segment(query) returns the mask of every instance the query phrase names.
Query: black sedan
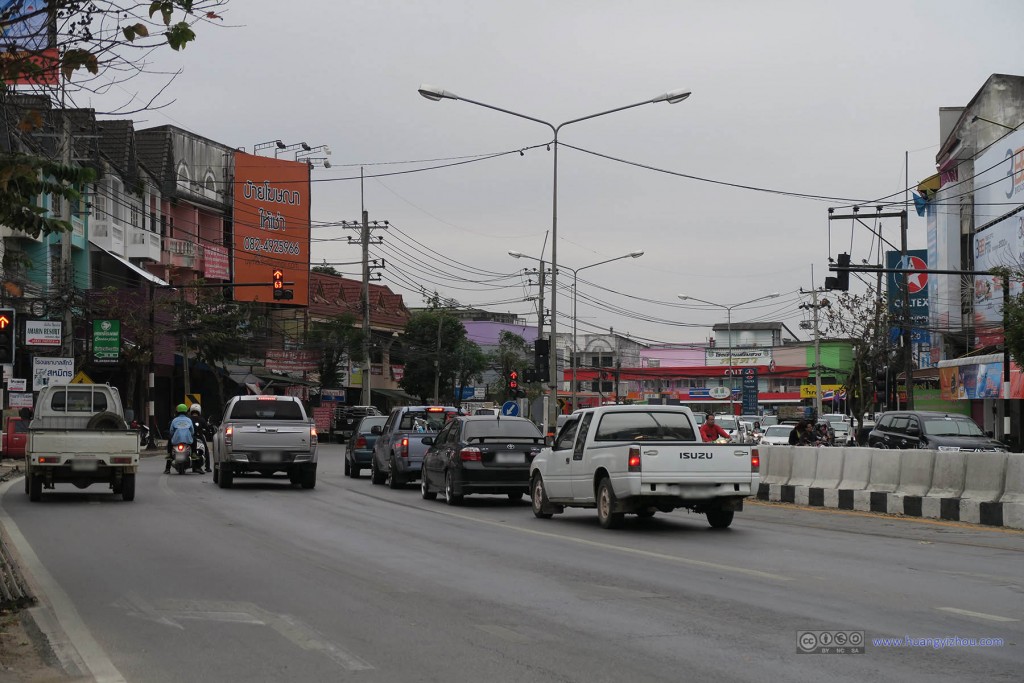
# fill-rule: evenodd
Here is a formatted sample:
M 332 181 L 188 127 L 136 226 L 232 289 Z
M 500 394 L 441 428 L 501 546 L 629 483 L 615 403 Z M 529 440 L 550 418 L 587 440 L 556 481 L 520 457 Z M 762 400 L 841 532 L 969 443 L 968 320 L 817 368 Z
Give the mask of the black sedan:
M 429 448 L 423 459 L 421 483 L 421 496 L 428 500 L 436 499 L 438 492 L 443 491 L 449 505 L 460 505 L 467 494 L 506 494 L 511 501 L 520 500 L 529 490 L 529 465 L 544 446 L 544 436 L 534 423 L 525 418 L 490 415 L 486 416 L 462 416 L 452 419 L 437 435 L 423 438 Z
M 346 443 L 344 470 L 345 475 L 354 478 L 358 478 L 362 469 L 370 467 L 374 446 L 383 426 L 387 420 L 389 416 L 371 415 L 360 420 Z M 377 426 L 376 432 L 372 429 Z

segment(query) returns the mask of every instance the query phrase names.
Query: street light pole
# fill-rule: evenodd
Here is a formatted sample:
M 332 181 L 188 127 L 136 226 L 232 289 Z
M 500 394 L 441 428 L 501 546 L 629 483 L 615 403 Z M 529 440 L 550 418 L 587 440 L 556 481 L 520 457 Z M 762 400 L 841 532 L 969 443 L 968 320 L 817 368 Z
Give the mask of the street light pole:
M 728 358 L 729 394 L 730 414 L 735 415 L 733 390 L 734 386 L 733 357 L 733 347 L 731 321 L 731 313 L 733 309 L 763 300 L 780 297 L 780 293 L 775 292 L 770 294 L 750 300 L 730 305 L 721 304 L 682 294 L 677 296 L 682 300 L 691 300 L 706 304 L 714 307 L 723 308 L 727 311 Z
M 573 273 L 573 280 L 572 317 L 573 321 L 572 342 L 572 348 L 570 354 L 570 360 L 572 376 L 571 383 L 572 399 L 572 407 L 574 411 L 577 407 L 577 360 L 575 355 L 577 351 L 577 295 L 578 275 L 579 271 L 627 258 L 638 258 L 644 255 L 645 251 L 637 250 L 630 253 L 591 264 L 574 269 L 566 267 L 564 268 Z M 543 269 L 544 262 L 540 259 L 536 259 L 516 251 L 508 251 L 509 255 L 515 258 L 525 257 L 540 261 Z
M 462 101 L 548 126 L 553 134 L 553 186 L 552 205 L 551 290 L 551 312 L 549 342 L 549 389 L 548 424 L 556 425 L 558 410 L 557 320 L 557 245 L 558 241 L 557 224 L 558 168 L 558 136 L 560 129 L 568 125 L 648 104 L 663 102 L 674 104 L 684 101 L 692 94 L 689 90 L 680 89 L 667 92 L 654 98 L 569 120 L 556 125 L 544 120 L 482 102 L 469 99 L 439 88 L 424 84 L 419 87 L 418 91 L 423 97 L 432 101 L 447 99 Z

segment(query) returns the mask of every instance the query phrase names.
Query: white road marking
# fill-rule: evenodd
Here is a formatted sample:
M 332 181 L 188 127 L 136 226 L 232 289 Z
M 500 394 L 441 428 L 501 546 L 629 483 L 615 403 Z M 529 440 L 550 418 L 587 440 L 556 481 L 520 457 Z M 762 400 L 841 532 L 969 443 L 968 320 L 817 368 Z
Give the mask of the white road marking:
M 477 624 L 476 628 L 507 641 L 519 644 L 524 644 L 532 642 L 532 639 L 515 631 L 499 625 L 489 624 Z
M 0 503 L 0 520 L 21 559 L 23 569 L 37 588 L 37 596 L 49 603 L 58 628 L 62 630 L 67 639 L 68 646 L 72 648 L 88 672 L 97 683 L 124 683 L 125 679 L 120 673 L 94 638 L 75 608 L 73 602 L 47 570 L 10 516 L 5 512 Z M 4 493 L 18 480 L 12 480 L 0 487 L 0 501 Z
M 949 607 L 936 607 L 937 610 L 986 620 L 1000 622 L 1015 622 L 1020 620 L 1011 618 L 966 610 Z

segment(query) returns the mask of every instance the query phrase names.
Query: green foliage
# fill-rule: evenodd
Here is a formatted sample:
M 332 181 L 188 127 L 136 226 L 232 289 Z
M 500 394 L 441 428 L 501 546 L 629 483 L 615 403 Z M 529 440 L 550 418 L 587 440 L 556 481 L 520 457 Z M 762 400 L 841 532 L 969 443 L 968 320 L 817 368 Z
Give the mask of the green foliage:
M 326 321 L 312 323 L 307 336 L 307 346 L 321 354 L 316 368 L 320 376 L 320 386 L 328 388 L 337 388 L 342 386 L 341 364 L 347 358 L 358 362 L 364 359 L 362 344 L 363 340 L 362 330 L 356 327 L 356 320 L 354 316 L 346 313 Z
M 187 337 L 190 356 L 212 368 L 221 367 L 227 375 L 226 364 L 246 354 L 248 350 L 241 341 L 250 335 L 253 319 L 253 304 L 226 299 L 224 288 L 194 288 L 194 300 L 180 298 L 171 305 L 177 316 L 178 332 Z M 223 375 L 216 372 L 218 379 L 218 405 L 223 404 Z
M 454 394 L 456 378 L 461 371 L 463 362 L 471 363 L 473 354 L 463 346 L 473 343 L 466 338 L 466 330 L 460 321 L 442 309 L 417 312 L 412 315 L 406 326 L 403 338 L 403 349 L 405 353 L 405 371 L 399 386 L 405 391 L 426 401 L 434 396 L 435 376 L 438 382 L 438 395 L 440 403 L 449 403 Z
M 521 377 L 527 368 L 531 368 L 533 363 L 529 353 L 529 346 L 523 337 L 508 331 L 502 331 L 499 336 L 498 348 L 489 355 L 490 366 L 498 370 L 500 378 L 499 384 L 495 389 L 494 393 L 499 393 L 504 396 L 506 400 L 516 398 L 508 392 L 505 380 L 511 370 L 517 370 Z
M 335 267 L 324 263 L 324 264 L 311 267 L 311 272 L 325 274 L 329 275 L 338 276 L 342 275 Z
M 0 154 L 0 223 L 34 237 L 55 232 L 69 231 L 73 228 L 70 223 L 47 215 L 48 211 L 37 204 L 38 196 L 45 195 L 60 197 L 63 201 L 76 202 L 81 201 L 81 194 L 77 188 L 95 179 L 95 172 L 90 168 L 67 167 L 42 158 L 19 153 L 9 154 Z

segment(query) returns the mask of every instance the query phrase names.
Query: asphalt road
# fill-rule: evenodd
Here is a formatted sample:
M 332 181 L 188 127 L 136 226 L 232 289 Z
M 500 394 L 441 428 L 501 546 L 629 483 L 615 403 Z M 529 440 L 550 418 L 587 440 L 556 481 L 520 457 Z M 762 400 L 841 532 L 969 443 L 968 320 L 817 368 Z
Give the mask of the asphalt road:
M 1020 681 L 1024 662 L 1024 533 L 843 512 L 749 503 L 728 531 L 711 531 L 703 517 L 680 511 L 648 520 L 629 518 L 623 531 L 602 531 L 592 510 L 574 510 L 548 521 L 533 518 L 528 502 L 510 503 L 503 497 L 468 497 L 463 508 L 421 500 L 417 487 L 394 491 L 342 476 L 341 446 L 324 444 L 316 490 L 292 489 L 284 480 L 244 479 L 228 492 L 215 487 L 210 475 L 162 475 L 160 458 L 143 460 L 136 501 L 127 504 L 100 490 L 62 487 L 30 505 L 19 480 L 0 497 L 0 516 L 47 603 L 39 616 L 58 639 L 58 653 L 67 664 L 103 681 L 581 681 Z M 864 654 L 797 654 L 798 632 L 864 631 Z M 1002 638 L 1003 646 L 880 647 L 874 638 Z

